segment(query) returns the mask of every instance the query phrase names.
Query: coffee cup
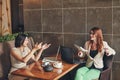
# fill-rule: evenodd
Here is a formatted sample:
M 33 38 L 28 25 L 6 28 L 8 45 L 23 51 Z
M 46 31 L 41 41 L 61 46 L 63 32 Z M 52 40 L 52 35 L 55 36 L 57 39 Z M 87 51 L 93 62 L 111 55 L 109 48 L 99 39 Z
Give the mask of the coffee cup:
M 81 52 L 79 52 L 78 55 L 79 57 L 83 57 L 83 53 Z
M 53 65 L 55 68 L 62 68 L 62 62 L 56 61 L 58 62 L 54 62 Z

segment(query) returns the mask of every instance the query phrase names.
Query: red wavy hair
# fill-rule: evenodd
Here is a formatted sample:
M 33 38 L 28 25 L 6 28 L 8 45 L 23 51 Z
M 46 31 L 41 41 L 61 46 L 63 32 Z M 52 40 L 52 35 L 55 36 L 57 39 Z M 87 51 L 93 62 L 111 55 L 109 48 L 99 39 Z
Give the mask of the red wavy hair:
M 101 52 L 103 47 L 103 37 L 102 30 L 101 29 L 97 27 L 93 27 L 90 31 L 93 31 L 94 34 L 96 34 L 97 44 L 97 48 L 99 52 Z

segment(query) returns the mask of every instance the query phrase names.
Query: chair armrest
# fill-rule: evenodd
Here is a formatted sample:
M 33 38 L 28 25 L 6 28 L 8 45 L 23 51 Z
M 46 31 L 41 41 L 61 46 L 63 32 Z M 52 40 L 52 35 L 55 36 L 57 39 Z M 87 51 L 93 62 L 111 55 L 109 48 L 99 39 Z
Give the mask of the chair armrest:
M 100 80 L 110 80 L 107 78 L 109 78 L 111 70 L 111 68 L 109 68 L 105 69 L 105 70 L 101 72 L 100 76 Z
M 111 70 L 111 68 L 108 68 L 104 70 L 100 73 L 102 74 L 106 74 L 105 73 Z

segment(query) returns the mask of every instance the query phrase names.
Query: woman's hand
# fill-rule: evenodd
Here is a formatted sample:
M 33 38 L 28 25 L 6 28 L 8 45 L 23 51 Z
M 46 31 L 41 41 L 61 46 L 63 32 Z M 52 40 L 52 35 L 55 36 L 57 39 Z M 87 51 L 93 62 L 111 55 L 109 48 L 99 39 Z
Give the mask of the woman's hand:
M 36 50 L 40 50 L 38 49 L 44 50 L 48 48 L 51 44 L 50 44 L 45 43 L 44 45 L 42 41 L 41 43 L 37 44 L 39 43 L 36 43 L 34 49 Z
M 104 48 L 105 52 L 107 56 L 109 55 L 109 51 L 108 48 Z
M 38 61 L 43 51 L 44 50 L 48 48 L 51 44 L 46 44 L 48 43 L 42 44 L 42 41 L 41 44 L 37 45 L 37 47 L 39 50 L 39 51 L 35 58 L 35 61 Z
M 36 43 L 34 49 L 38 50 L 42 48 L 42 44 L 43 42 L 39 43 L 40 44 Z
M 44 50 L 48 48 L 51 44 L 44 43 L 46 44 L 43 44 L 41 49 Z

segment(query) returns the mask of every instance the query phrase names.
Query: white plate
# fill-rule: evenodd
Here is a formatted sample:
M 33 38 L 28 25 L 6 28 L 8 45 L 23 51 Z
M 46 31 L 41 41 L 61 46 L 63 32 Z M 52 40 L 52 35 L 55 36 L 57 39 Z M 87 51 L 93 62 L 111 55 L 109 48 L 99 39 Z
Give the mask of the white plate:
M 58 68 L 63 68 L 63 64 L 62 66 L 57 66 L 53 65 L 53 67 Z

